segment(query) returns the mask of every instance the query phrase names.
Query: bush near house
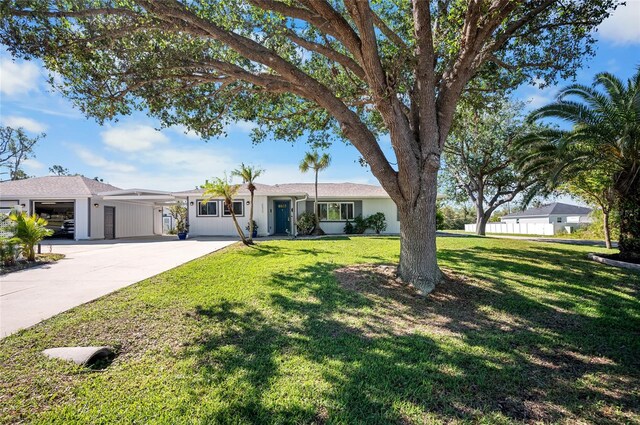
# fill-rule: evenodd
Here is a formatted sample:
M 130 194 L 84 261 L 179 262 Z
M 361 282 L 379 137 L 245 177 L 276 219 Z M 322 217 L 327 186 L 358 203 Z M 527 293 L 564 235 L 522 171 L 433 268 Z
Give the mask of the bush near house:
M 360 215 L 356 216 L 352 222 L 347 221 L 343 230 L 345 234 L 363 234 L 368 229 L 372 229 L 378 234 L 387 229 L 386 218 L 383 212 L 378 212 L 368 217 L 364 218 Z
M 316 223 L 315 215 L 311 212 L 304 212 L 299 216 L 296 224 L 299 232 L 302 235 L 310 235 L 313 231 L 315 227 L 315 221 Z
M 381 212 L 377 212 L 367 218 L 367 223 L 369 228 L 373 229 L 377 233 L 375 234 L 379 234 L 386 229 L 387 225 L 385 215 Z
M 358 215 L 358 216 L 354 218 L 354 233 L 358 234 L 362 234 L 366 231 L 369 226 L 367 220 L 360 215 Z

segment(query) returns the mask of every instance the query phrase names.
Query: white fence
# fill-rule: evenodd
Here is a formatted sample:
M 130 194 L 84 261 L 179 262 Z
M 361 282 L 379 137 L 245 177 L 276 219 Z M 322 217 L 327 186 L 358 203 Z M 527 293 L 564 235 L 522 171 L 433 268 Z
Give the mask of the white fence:
M 497 223 L 487 223 L 486 228 L 486 233 L 520 234 L 543 235 L 553 235 L 562 232 L 570 233 L 580 226 L 576 224 L 556 223 L 507 223 L 499 222 Z M 476 223 L 471 224 L 465 224 L 465 232 L 475 232 L 476 228 Z

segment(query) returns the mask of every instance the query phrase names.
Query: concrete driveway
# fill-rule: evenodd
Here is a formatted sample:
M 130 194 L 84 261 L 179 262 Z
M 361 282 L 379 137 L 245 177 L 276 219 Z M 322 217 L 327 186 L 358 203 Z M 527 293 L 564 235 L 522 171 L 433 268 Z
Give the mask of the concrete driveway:
M 42 252 L 49 252 L 49 244 L 53 252 L 65 254 L 66 258 L 53 264 L 20 271 L 0 276 L 0 339 L 21 329 L 29 327 L 45 319 L 124 287 L 140 281 L 227 246 L 237 241 L 231 238 L 200 238 L 178 241 L 175 236 L 102 241 L 71 242 L 67 241 L 55 241 L 42 243 Z

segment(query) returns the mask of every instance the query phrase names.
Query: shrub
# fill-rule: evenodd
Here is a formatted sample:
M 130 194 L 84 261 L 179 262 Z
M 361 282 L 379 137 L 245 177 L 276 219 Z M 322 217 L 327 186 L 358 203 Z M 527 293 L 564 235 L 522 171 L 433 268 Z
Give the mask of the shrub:
M 368 220 L 364 219 L 361 215 L 357 215 L 359 216 L 355 217 L 353 222 L 354 224 L 354 233 L 358 234 L 362 234 L 366 231 L 369 226 Z
M 372 229 L 378 234 L 387 229 L 386 219 L 384 213 L 378 212 L 366 218 L 367 223 L 367 227 Z
M 437 209 L 436 214 L 436 229 L 440 230 L 444 229 L 445 217 L 443 212 L 439 209 Z
M 53 235 L 53 231 L 46 228 L 47 222 L 46 220 L 35 215 L 30 216 L 25 212 L 12 212 L 9 217 L 13 221 L 16 223 L 15 232 L 15 237 L 19 242 L 22 255 L 29 261 L 35 261 L 35 253 L 34 246 L 47 236 Z
M 259 228 L 259 227 L 255 220 L 253 220 L 253 230 L 257 232 L 257 231 Z M 244 228 L 248 231 L 250 231 L 250 223 L 246 223 L 248 224 Z
M 11 266 L 16 263 L 16 259 L 18 252 L 17 247 L 18 241 L 14 238 L 10 238 L 0 237 L 0 260 L 4 266 Z
M 309 235 L 313 232 L 315 225 L 315 215 L 311 212 L 304 212 L 298 217 L 297 224 L 297 229 L 301 235 Z
M 353 225 L 350 221 L 347 220 L 344 227 L 344 230 L 343 230 L 345 234 L 353 234 L 355 231 L 355 229 Z

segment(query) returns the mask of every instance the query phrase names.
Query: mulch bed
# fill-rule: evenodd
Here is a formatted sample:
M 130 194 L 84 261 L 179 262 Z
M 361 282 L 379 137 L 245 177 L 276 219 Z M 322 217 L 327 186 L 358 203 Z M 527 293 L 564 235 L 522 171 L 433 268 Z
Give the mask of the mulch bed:
M 14 272 L 26 269 L 40 266 L 57 262 L 65 257 L 65 254 L 51 253 L 45 254 L 37 254 L 35 262 L 29 262 L 25 260 L 21 260 L 17 261 L 13 266 L 9 266 L 0 265 L 0 275 L 5 275 Z

